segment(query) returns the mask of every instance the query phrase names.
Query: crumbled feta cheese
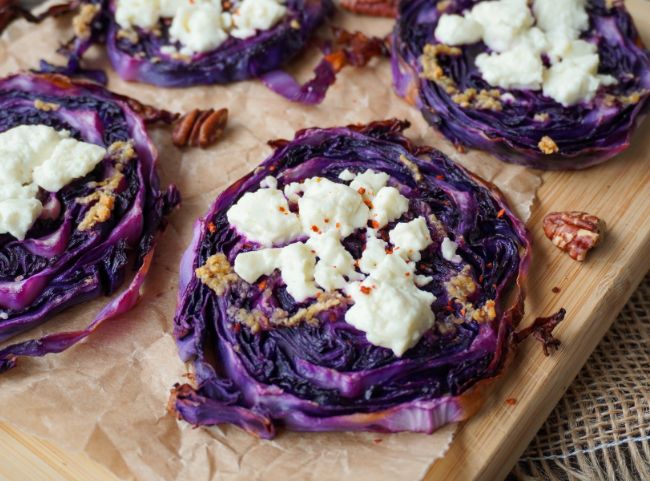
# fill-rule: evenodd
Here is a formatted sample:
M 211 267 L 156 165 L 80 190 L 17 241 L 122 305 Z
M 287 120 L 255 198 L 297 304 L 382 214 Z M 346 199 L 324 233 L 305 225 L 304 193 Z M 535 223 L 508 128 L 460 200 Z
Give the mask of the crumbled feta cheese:
M 373 229 L 368 229 L 366 235 L 366 243 L 359 264 L 361 271 L 367 274 L 371 274 L 377 267 L 382 260 L 388 255 L 386 251 L 388 245 L 384 241 L 376 237 L 376 233 Z
M 227 213 L 228 221 L 250 240 L 265 246 L 271 246 L 275 244 L 288 242 L 297 238 L 301 232 L 301 225 L 297 215 L 290 211 L 287 201 L 281 191 L 273 188 L 268 188 L 244 194 L 237 203 L 230 208 Z
M 42 164 L 52 153 L 61 140 L 69 137 L 69 133 L 65 131 L 59 131 L 44 125 L 21 125 L 0 134 L 0 157 L 2 161 L 2 169 L 0 169 L 0 184 L 13 183 L 25 184 L 31 182 L 34 168 Z
M 459 15 L 449 14 L 443 14 L 440 18 L 435 30 L 435 37 L 440 42 L 451 46 L 476 43 L 482 39 L 483 33 L 483 29 L 480 23 L 469 17 L 464 17 Z
M 90 172 L 102 161 L 106 154 L 106 149 L 90 143 L 80 142 L 75 139 L 67 138 L 60 141 L 55 148 L 50 157 L 34 169 L 33 178 L 35 183 L 49 192 L 57 192 L 74 179 L 83 177 Z
M 432 241 L 427 224 L 424 218 L 421 216 L 407 223 L 398 223 L 389 233 L 390 242 L 395 246 L 396 251 L 401 257 L 415 261 L 419 261 L 421 257 L 420 251 L 425 249 L 432 244 Z
M 308 234 L 310 238 L 306 243 L 294 242 L 282 248 L 266 249 L 239 254 L 235 259 L 234 272 L 247 282 L 252 283 L 278 269 L 287 287 L 287 292 L 299 302 L 324 292 L 339 290 L 346 292 L 355 303 L 346 314 L 346 321 L 365 332 L 370 343 L 392 349 L 398 357 L 418 342 L 423 333 L 430 329 L 436 319 L 430 305 L 436 299 L 432 294 L 417 288 L 432 282 L 433 278 L 415 274 L 417 261 L 422 257 L 420 251 L 433 244 L 425 218 L 420 217 L 410 222 L 397 224 L 388 235 L 395 251 L 383 240 L 377 237 L 377 230 L 366 227 L 371 212 L 379 219 L 383 225 L 399 217 L 408 210 L 408 200 L 393 187 L 386 187 L 389 177 L 385 174 L 368 170 L 358 175 L 343 170 L 339 179 L 352 182 L 350 186 L 317 177 L 285 186 L 284 194 L 293 203 L 297 203 L 299 212 L 295 220 L 299 225 L 294 232 Z M 263 224 L 269 217 L 268 213 L 258 213 L 262 207 L 274 204 L 272 199 L 252 196 L 273 196 L 286 207 L 288 201 L 277 189 L 277 182 L 272 176 L 262 180 L 263 189 L 245 195 L 228 212 L 228 221 L 241 231 L 242 225 L 259 236 L 270 229 Z M 341 240 L 360 228 L 366 228 L 366 243 L 361 258 L 356 261 Z M 375 206 L 370 211 L 364 200 L 368 203 L 371 199 Z M 250 224 L 259 223 L 257 228 Z
M 252 283 L 256 281 L 263 275 L 270 275 L 275 269 L 279 269 L 283 280 L 287 287 L 287 291 L 297 302 L 301 302 L 321 292 L 315 285 L 314 280 L 316 258 L 311 249 L 301 242 L 296 242 L 283 248 L 269 249 L 263 249 L 239 254 L 235 260 L 234 272 L 247 282 Z
M 435 301 L 435 296 L 428 292 L 418 289 L 413 280 L 412 268 L 400 256 L 388 255 L 381 263 L 371 276 L 361 283 L 351 283 L 346 291 L 351 296 L 354 303 L 346 313 L 345 318 L 347 322 L 365 333 L 369 343 L 391 349 L 398 357 L 416 344 L 424 333 L 432 327 L 436 319 L 430 305 Z
M 540 55 L 528 46 L 522 44 L 503 53 L 481 54 L 476 57 L 476 64 L 481 72 L 483 78 L 492 85 L 508 89 L 539 89 L 544 79 L 544 67 Z
M 290 184 L 286 190 L 288 198 L 294 202 L 297 198 L 299 209 L 299 215 L 303 228 L 303 232 L 311 237 L 332 230 L 337 230 L 342 238 L 348 237 L 354 230 L 365 226 L 369 216 L 369 208 L 364 204 L 362 196 L 358 192 L 346 185 L 334 182 L 324 178 L 315 177 L 306 180 L 300 184 Z M 297 197 L 297 192 L 303 192 L 302 197 Z
M 408 211 L 409 202 L 407 198 L 401 195 L 397 189 L 393 187 L 382 187 L 372 201 L 373 206 L 370 213 L 370 220 L 377 222 L 376 227 L 381 228 L 394 220 L 399 219 L 402 215 Z
M 315 268 L 315 279 L 317 284 L 326 291 L 331 291 L 344 288 L 350 280 L 359 280 L 364 277 L 355 271 L 355 264 L 354 259 L 341 243 L 337 231 L 329 231 L 321 236 L 313 237 L 307 241 L 307 245 L 315 251 L 316 255 L 319 259 Z
M 100 146 L 71 139 L 68 132 L 55 130 L 51 127 L 43 125 L 21 125 L 0 134 L 0 233 L 8 233 L 20 240 L 24 239 L 26 234 L 40 215 L 43 207 L 37 196 L 39 186 L 51 192 L 56 192 L 73 180 L 87 175 L 104 157 L 107 151 Z
M 350 184 L 351 188 L 361 193 L 368 198 L 371 199 L 384 187 L 385 187 L 389 178 L 388 174 L 381 172 L 378 173 L 371 170 L 366 170 L 366 171 L 357 175 Z
M 458 247 L 457 243 L 452 241 L 446 236 L 441 243 L 441 252 L 444 259 L 454 263 L 458 263 L 462 262 L 462 258 L 456 253 Z
M 483 34 L 483 41 L 489 48 L 497 52 L 504 52 L 515 44 L 518 37 L 535 23 L 526 0 L 499 0 L 497 1 L 486 1 L 478 3 L 473 7 L 468 17 L 481 25 Z
M 582 101 L 588 101 L 592 99 L 601 84 L 601 80 L 597 75 L 598 55 L 590 55 L 588 56 L 573 58 L 568 58 L 552 66 L 545 74 L 544 91 L 544 95 L 551 97 L 565 106 L 573 105 Z
M 139 27 L 145 29 L 152 28 L 157 25 L 160 17 L 160 6 L 158 0 L 118 0 L 115 13 L 115 20 L 121 27 L 126 28 Z
M 282 248 L 274 248 L 272 249 L 262 249 L 241 253 L 235 258 L 234 269 L 235 273 L 245 281 L 251 284 L 255 282 L 264 275 L 270 275 L 275 269 L 279 267 L 279 259 Z
M 587 29 L 589 25 L 589 19 L 586 9 L 586 0 L 534 0 L 533 5 L 533 12 L 535 16 L 537 24 L 541 29 L 547 32 L 556 31 L 562 31 L 573 38 L 577 38 L 579 33 Z
M 252 36 L 256 34 L 257 30 L 267 30 L 277 23 L 286 13 L 286 7 L 280 2 L 276 0 L 243 0 L 238 9 L 232 14 L 232 20 L 235 28 L 231 31 L 231 35 L 237 38 L 244 39 Z
M 353 181 L 356 176 L 357 175 L 347 169 L 345 169 L 339 174 L 338 178 L 343 181 L 348 182 Z
M 19 240 L 23 240 L 26 234 L 40 215 L 43 209 L 41 202 L 34 198 L 29 199 L 21 198 L 17 198 L 0 201 L 0 234 L 8 233 Z
M 506 89 L 543 89 L 543 93 L 565 106 L 591 100 L 601 85 L 610 85 L 616 82 L 615 78 L 597 74 L 599 61 L 596 45 L 579 39 L 580 34 L 589 27 L 589 18 L 586 9 L 586 0 L 534 0 L 531 10 L 526 0 L 498 0 L 478 2 L 466 15 L 442 15 L 436 29 L 436 36 L 439 41 L 452 45 L 470 44 L 482 40 L 493 52 L 479 54 L 475 61 L 483 77 L 489 84 Z M 542 54 L 547 54 L 552 65 L 547 69 L 542 62 Z
M 260 187 L 265 188 L 277 189 L 278 185 L 278 182 L 276 178 L 272 176 L 267 176 L 261 181 L 260 186 Z
M 181 7 L 176 13 L 169 31 L 171 40 L 178 41 L 183 45 L 182 53 L 191 54 L 198 52 L 204 52 L 216 49 L 228 38 L 228 34 L 223 30 L 221 15 L 221 5 L 210 4 L 206 3 L 200 3 Z

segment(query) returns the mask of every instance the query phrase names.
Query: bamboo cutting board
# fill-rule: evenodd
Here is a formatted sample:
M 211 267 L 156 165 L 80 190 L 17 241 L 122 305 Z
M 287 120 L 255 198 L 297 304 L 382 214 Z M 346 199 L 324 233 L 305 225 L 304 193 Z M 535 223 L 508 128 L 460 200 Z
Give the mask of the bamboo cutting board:
M 530 340 L 523 344 L 517 357 L 504 379 L 496 383 L 485 405 L 478 415 L 461 426 L 447 455 L 435 464 L 425 477 L 425 481 L 486 481 L 503 479 L 507 474 L 598 343 L 624 304 L 650 267 L 650 120 L 639 129 L 629 150 L 614 161 L 584 172 L 547 172 L 529 223 L 534 239 L 534 257 L 529 280 L 526 324 L 536 316 L 549 314 L 564 306 L 568 310 L 567 320 L 556 330 L 563 346 L 553 356 L 545 358 L 539 345 Z M 83 455 L 64 452 L 51 444 L 28 436 L 0 423 L 0 481 L 87 481 L 116 481 L 115 477 L 105 468 L 94 463 Z M 585 210 L 607 220 L 608 236 L 583 265 L 573 261 L 554 247 L 543 235 L 541 225 L 544 214 L 554 210 Z M 650 5 L 635 1 L 631 9 L 646 42 L 650 44 Z M 556 294 L 551 291 L 555 286 L 561 290 Z

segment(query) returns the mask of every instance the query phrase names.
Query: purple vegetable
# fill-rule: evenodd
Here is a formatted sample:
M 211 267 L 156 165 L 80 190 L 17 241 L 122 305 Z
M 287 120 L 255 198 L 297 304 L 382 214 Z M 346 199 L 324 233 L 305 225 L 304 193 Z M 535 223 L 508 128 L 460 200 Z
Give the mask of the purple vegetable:
M 301 130 L 292 141 L 274 141 L 275 152 L 252 172 L 222 193 L 205 217 L 196 223 L 193 239 L 181 262 L 179 296 L 174 332 L 182 360 L 193 364 L 195 377 L 193 385 L 176 386 L 172 401 L 179 416 L 194 425 L 235 424 L 261 437 L 272 438 L 279 426 L 302 431 L 352 430 L 432 432 L 445 424 L 465 419 L 480 406 L 480 387 L 503 371 L 514 349 L 514 329 L 523 315 L 523 288 L 530 261 L 530 240 L 524 224 L 514 216 L 495 187 L 478 178 L 430 147 L 415 146 L 402 133 L 409 123 L 391 120 L 358 127 Z M 398 221 L 405 222 L 415 217 L 436 218 L 459 245 L 458 253 L 470 267 L 464 279 L 477 287 L 468 299 L 477 306 L 495 305 L 492 320 L 474 319 L 444 283 L 460 275 L 463 268 L 442 258 L 439 247 L 442 236 L 430 225 L 435 244 L 424 252 L 416 273 L 432 276 L 434 281 L 423 288 L 437 296 L 432 306 L 437 318 L 436 325 L 399 359 L 391 350 L 369 344 L 365 335 L 343 320 L 349 304 L 343 303 L 318 314 L 315 321 L 286 328 L 267 320 L 279 308 L 291 315 L 311 302 L 299 304 L 287 293 L 278 271 L 255 284 L 233 279 L 220 296 L 200 281 L 194 272 L 211 257 L 222 253 L 232 266 L 238 253 L 257 248 L 228 224 L 226 212 L 244 193 L 257 190 L 265 176 L 276 176 L 280 187 L 318 175 L 336 182 L 344 168 L 358 173 L 370 169 L 388 173 L 391 184 L 410 200 L 410 210 Z M 364 232 L 357 231 L 342 242 L 356 258 L 364 248 Z M 262 314 L 258 331 L 241 322 L 243 312 Z
M 146 132 L 143 120 L 132 108 L 143 106 L 125 97 L 117 96 L 94 84 L 72 81 L 62 75 L 18 75 L 0 80 L 0 132 L 22 125 L 46 125 L 71 132 L 72 137 L 106 147 L 109 152 L 104 160 L 86 177 L 74 181 L 55 194 L 41 193 L 45 210 L 22 242 L 7 234 L 0 236 L 0 343 L 41 324 L 53 315 L 69 307 L 97 297 L 111 295 L 122 285 L 132 257 L 136 276 L 126 290 L 110 302 L 87 328 L 78 332 L 60 333 L 0 349 L 0 372 L 13 367 L 19 356 L 40 356 L 64 350 L 86 337 L 103 322 L 132 308 L 139 299 L 139 291 L 149 267 L 157 237 L 166 224 L 165 217 L 179 201 L 178 191 L 172 185 L 166 193 L 161 192 L 156 168 L 157 153 Z M 109 217 L 85 229 L 78 228 L 98 200 L 101 192 L 114 199 Z M 90 202 L 78 202 L 82 198 L 89 198 Z
M 632 20 L 623 3 L 594 0 L 588 2 L 587 9 L 590 19 L 590 29 L 582 38 L 597 44 L 600 58 L 600 73 L 612 75 L 619 83 L 601 89 L 592 101 L 566 107 L 538 91 L 511 90 L 514 101 L 502 101 L 500 110 L 460 106 L 444 88 L 444 82 L 431 80 L 421 77 L 423 71 L 421 59 L 426 45 L 436 43 L 434 32 L 442 13 L 460 13 L 476 4 L 476 0 L 456 0 L 449 2 L 434 0 L 402 1 L 393 35 L 392 64 L 396 92 L 419 109 L 429 123 L 439 130 L 456 145 L 485 150 L 506 161 L 544 169 L 581 169 L 606 161 L 627 148 L 633 131 L 647 109 L 650 90 L 650 53 L 644 48 Z M 478 91 L 494 89 L 483 80 L 475 64 L 475 57 L 488 49 L 483 43 L 464 47 L 460 55 L 439 55 L 437 60 L 446 78 L 452 79 L 461 91 L 472 88 Z M 542 149 L 539 144 L 545 136 L 551 138 L 559 150 L 554 154 L 553 147 Z
M 75 32 L 76 36 L 62 51 L 68 58 L 68 66 L 63 68 L 41 63 L 43 71 L 75 74 L 80 72 L 97 80 L 101 80 L 101 73 L 81 70 L 80 61 L 86 50 L 95 42 L 105 42 L 110 60 L 117 73 L 126 80 L 148 83 L 165 87 L 184 87 L 198 85 L 225 84 L 264 76 L 265 83 L 276 92 L 291 100 L 311 104 L 320 102 L 333 81 L 335 73 L 329 62 L 319 66 L 315 73 L 315 79 L 304 86 L 305 93 L 297 94 L 286 73 L 279 70 L 304 49 L 316 30 L 334 10 L 332 0 L 287 0 L 286 5 L 288 12 L 285 18 L 273 27 L 247 39 L 230 38 L 215 50 L 196 54 L 189 59 L 174 58 L 162 52 L 160 48 L 170 44 L 168 22 L 162 22 L 159 35 L 138 28 L 136 38 L 121 34 L 121 29 L 114 19 L 116 1 L 88 0 L 82 3 L 78 20 L 83 18 L 87 28 Z

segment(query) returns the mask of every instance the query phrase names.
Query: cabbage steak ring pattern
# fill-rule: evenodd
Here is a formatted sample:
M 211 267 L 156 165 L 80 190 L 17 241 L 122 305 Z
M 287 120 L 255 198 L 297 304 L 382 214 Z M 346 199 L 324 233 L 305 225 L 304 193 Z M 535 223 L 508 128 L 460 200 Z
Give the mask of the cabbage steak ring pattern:
M 140 288 L 148 271 L 158 235 L 166 225 L 165 217 L 180 199 L 174 186 L 161 193 L 156 167 L 157 153 L 146 132 L 144 121 L 131 107 L 135 101 L 115 95 L 92 83 L 76 82 L 59 75 L 17 75 L 0 80 L 0 135 L 35 127 L 47 132 L 64 132 L 68 142 L 82 141 L 92 149 L 100 149 L 99 163 L 86 174 L 54 189 L 33 188 L 37 196 L 32 202 L 42 202 L 42 211 L 22 240 L 7 233 L 0 235 L 0 343 L 43 323 L 51 316 L 69 307 L 98 297 L 112 295 L 123 284 L 133 258 L 133 268 L 137 271 L 128 288 L 112 299 L 87 328 L 81 331 L 60 333 L 6 347 L 0 351 L 0 372 L 11 369 L 20 356 L 39 356 L 63 351 L 90 334 L 103 322 L 132 308 L 140 297 Z M 83 158 L 63 155 L 62 165 L 80 164 Z M 21 158 L 3 153 L 3 177 L 8 175 L 10 158 Z M 21 145 L 2 145 L 11 151 Z
M 427 121 L 460 148 L 467 147 L 488 151 L 505 161 L 545 169 L 581 169 L 606 161 L 627 148 L 633 131 L 647 109 L 650 90 L 650 54 L 644 47 L 623 1 L 590 0 L 586 2 L 588 26 L 579 38 L 596 46 L 600 61 L 598 73 L 613 77 L 615 83 L 600 88 L 592 99 L 565 106 L 539 90 L 498 88 L 486 83 L 476 63 L 477 56 L 490 51 L 483 41 L 454 47 L 436 41 L 436 29 L 443 15 L 462 15 L 480 2 L 473 0 L 415 0 L 401 3 L 393 35 L 392 58 L 394 85 L 397 93 L 419 109 Z
M 524 283 L 530 260 L 530 239 L 523 223 L 514 216 L 495 187 L 469 173 L 432 148 L 416 146 L 402 134 L 409 123 L 393 120 L 346 128 L 308 129 L 297 133 L 294 140 L 270 142 L 276 151 L 251 173 L 225 190 L 195 227 L 193 240 L 181 263 L 179 300 L 174 329 L 181 358 L 193 366 L 192 383 L 174 387 L 171 403 L 179 417 L 195 425 L 231 423 L 266 439 L 274 436 L 278 427 L 304 431 L 351 430 L 432 432 L 447 423 L 468 418 L 481 404 L 480 386 L 502 373 L 514 351 L 514 330 L 523 315 Z M 432 242 L 416 256 L 414 274 L 424 279 L 419 288 L 436 298 L 428 307 L 435 315 L 435 321 L 414 346 L 397 356 L 393 350 L 372 344 L 364 333 L 345 321 L 354 297 L 339 290 L 319 293 L 297 303 L 278 269 L 250 284 L 236 274 L 238 256 L 263 249 L 229 224 L 228 212 L 245 196 L 272 185 L 280 189 L 311 178 L 315 183 L 340 183 L 368 170 L 387 174 L 389 186 L 408 199 L 408 208 L 378 230 L 378 238 L 387 240 L 397 224 L 423 218 Z M 369 249 L 367 233 L 374 221 L 368 221 L 368 227 L 358 228 L 341 240 L 346 251 L 357 260 Z M 444 243 L 455 242 L 456 255 L 445 254 Z M 289 195 L 291 213 L 299 209 Z M 386 248 L 385 258 L 399 255 Z M 400 323 L 401 315 L 390 321 Z

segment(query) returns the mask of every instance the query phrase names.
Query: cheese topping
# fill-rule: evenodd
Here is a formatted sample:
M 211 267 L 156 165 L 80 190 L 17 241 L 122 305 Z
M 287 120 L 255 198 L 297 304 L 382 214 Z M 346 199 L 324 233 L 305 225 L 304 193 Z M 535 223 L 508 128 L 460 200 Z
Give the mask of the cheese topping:
M 301 225 L 297 215 L 290 211 L 288 203 L 281 191 L 274 188 L 263 188 L 255 192 L 246 194 L 232 207 L 227 211 L 227 217 L 230 224 L 252 241 L 259 243 L 264 246 L 271 246 L 275 244 L 281 244 L 293 240 L 301 234 Z
M 430 305 L 435 301 L 435 295 L 419 289 L 413 281 L 413 267 L 408 265 L 402 258 L 396 255 L 387 255 L 368 278 L 361 283 L 351 283 L 346 290 L 354 302 L 347 312 L 345 318 L 347 322 L 365 333 L 368 340 L 372 344 L 389 348 L 398 356 L 416 344 L 425 332 L 431 328 L 436 320 Z
M 454 263 L 458 263 L 462 262 L 462 258 L 456 253 L 458 247 L 457 243 L 452 241 L 447 237 L 445 237 L 441 245 L 441 252 L 444 259 Z
M 389 236 L 390 241 L 395 247 L 399 255 L 405 259 L 409 259 L 414 261 L 418 261 L 422 258 L 420 252 L 432 244 L 432 241 L 426 221 L 423 217 L 419 217 L 411 222 L 397 224 L 394 229 L 390 231 Z
M 480 2 L 462 16 L 442 14 L 435 32 L 436 38 L 442 43 L 453 46 L 475 43 L 482 40 L 493 52 L 479 54 L 476 58 L 476 64 L 486 82 L 505 89 L 519 89 L 542 90 L 545 95 L 566 106 L 590 101 L 601 86 L 611 85 L 617 81 L 612 76 L 598 75 L 599 59 L 596 46 L 578 38 L 590 26 L 585 0 L 534 0 L 530 9 L 527 0 L 497 0 Z M 547 68 L 542 61 L 543 54 L 548 56 L 552 66 Z
M 284 0 L 249 0 L 233 1 L 230 11 L 223 11 L 221 0 L 118 0 L 115 15 L 116 22 L 124 29 L 131 29 L 137 27 L 147 30 L 158 28 L 161 18 L 172 18 L 172 23 L 169 32 L 171 41 L 181 43 L 182 47 L 180 54 L 187 55 L 214 50 L 231 36 L 241 39 L 249 38 L 261 30 L 266 30 L 274 26 L 286 15 L 287 9 L 284 5 Z M 164 46 L 163 53 L 172 55 L 178 53 L 173 46 Z
M 391 349 L 399 356 L 416 344 L 423 334 L 432 327 L 435 317 L 431 305 L 436 296 L 418 288 L 431 282 L 433 278 L 416 275 L 416 261 L 421 258 L 421 251 L 433 243 L 426 220 L 422 217 L 395 225 L 388 234 L 391 245 L 378 237 L 378 230 L 402 216 L 408 209 L 408 201 L 395 187 L 387 186 L 389 178 L 387 174 L 370 170 L 357 174 L 346 170 L 338 177 L 350 185 L 318 177 L 285 186 L 283 196 L 274 177 L 265 177 L 258 191 L 245 194 L 227 213 L 228 222 L 250 239 L 267 246 L 295 241 L 297 237 L 310 237 L 306 242 L 294 242 L 284 246 L 240 253 L 235 259 L 234 270 L 245 282 L 253 283 L 278 269 L 288 292 L 298 303 L 335 291 L 344 291 L 355 303 L 346 313 L 346 321 L 366 333 L 369 342 Z M 342 240 L 360 228 L 366 229 L 366 242 L 361 258 L 356 260 L 343 244 Z M 290 222 L 290 228 L 278 228 L 278 221 Z M 297 215 L 289 210 L 290 204 L 298 209 Z M 279 218 L 276 213 L 281 210 L 289 213 Z
M 293 201 L 297 201 L 302 225 L 304 233 L 312 237 L 332 230 L 338 231 L 341 237 L 345 238 L 358 228 L 365 227 L 369 217 L 369 209 L 360 193 L 346 185 L 334 182 L 324 178 L 316 177 L 306 180 L 300 184 L 291 184 L 284 190 L 288 198 Z M 302 196 L 297 195 L 302 192 Z
M 0 234 L 8 233 L 20 240 L 24 239 L 27 233 L 43 210 L 42 204 L 38 198 L 39 187 L 50 192 L 57 192 L 73 180 L 84 176 L 93 170 L 106 155 L 106 150 L 102 147 L 70 138 L 68 132 L 56 130 L 46 125 L 21 125 L 0 134 Z

